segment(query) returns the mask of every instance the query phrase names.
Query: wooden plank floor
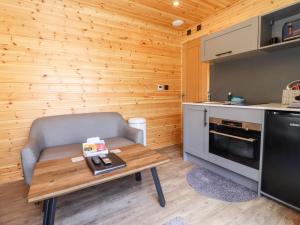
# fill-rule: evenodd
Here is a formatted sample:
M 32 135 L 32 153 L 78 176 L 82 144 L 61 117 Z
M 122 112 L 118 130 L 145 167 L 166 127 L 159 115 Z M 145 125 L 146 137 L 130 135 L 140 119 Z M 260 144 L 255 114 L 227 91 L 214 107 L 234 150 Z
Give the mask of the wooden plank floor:
M 263 197 L 255 200 L 243 203 L 232 203 L 224 202 L 208 198 L 194 191 L 186 182 L 186 174 L 193 166 L 191 163 L 182 161 L 181 150 L 179 146 L 174 146 L 158 150 L 162 153 L 167 155 L 171 158 L 171 162 L 158 168 L 158 171 L 167 202 L 166 208 L 161 208 L 158 203 L 155 188 L 149 171 L 143 173 L 143 181 L 140 183 L 135 181 L 132 176 L 81 191 L 59 198 L 56 215 L 56 225 L 116 225 L 120 224 L 141 225 L 161 225 L 175 217 L 183 217 L 188 225 L 264 225 L 268 224 L 273 225 L 295 225 L 300 224 L 300 214 L 297 212 Z M 25 199 L 27 190 L 22 182 L 16 182 L 0 186 L 0 224 L 11 225 L 40 225 L 42 220 L 42 215 L 41 211 L 42 205 L 28 204 Z

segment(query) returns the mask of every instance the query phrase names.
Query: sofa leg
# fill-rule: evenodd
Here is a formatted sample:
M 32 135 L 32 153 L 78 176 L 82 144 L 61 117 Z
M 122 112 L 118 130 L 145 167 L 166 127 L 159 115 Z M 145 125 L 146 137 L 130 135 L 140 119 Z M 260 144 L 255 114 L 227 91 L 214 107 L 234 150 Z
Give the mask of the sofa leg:
M 141 181 L 142 179 L 142 177 L 141 172 L 137 172 L 139 173 L 135 173 L 135 177 L 136 181 Z

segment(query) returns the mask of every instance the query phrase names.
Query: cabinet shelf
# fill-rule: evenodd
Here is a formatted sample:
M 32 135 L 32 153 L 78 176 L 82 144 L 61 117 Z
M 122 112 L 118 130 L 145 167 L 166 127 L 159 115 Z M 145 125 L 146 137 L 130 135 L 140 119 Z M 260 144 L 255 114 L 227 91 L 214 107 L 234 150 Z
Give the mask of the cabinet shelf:
M 288 22 L 293 21 L 300 19 L 300 2 L 295 4 L 291 5 L 282 9 L 260 16 L 260 43 L 259 50 L 270 51 L 270 52 L 288 48 L 296 47 L 300 46 L 300 39 L 295 39 L 290 41 L 282 42 L 282 31 L 284 24 Z M 280 43 L 270 44 L 271 38 L 277 38 Z
M 294 40 L 289 41 L 285 42 L 282 42 L 270 45 L 265 45 L 267 46 L 260 47 L 260 50 L 267 51 L 271 52 L 283 49 L 296 47 L 300 47 L 300 39 L 296 39 Z

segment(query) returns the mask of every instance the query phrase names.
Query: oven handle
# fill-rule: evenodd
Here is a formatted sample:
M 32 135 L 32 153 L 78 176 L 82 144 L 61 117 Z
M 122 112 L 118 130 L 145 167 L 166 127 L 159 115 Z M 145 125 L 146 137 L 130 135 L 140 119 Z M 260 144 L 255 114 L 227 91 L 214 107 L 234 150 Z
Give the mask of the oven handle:
M 216 130 L 213 130 L 209 131 L 210 133 L 223 136 L 237 139 L 244 141 L 250 142 L 252 143 L 256 141 L 256 139 L 250 138 L 246 138 L 237 136 L 224 133 L 215 131 Z

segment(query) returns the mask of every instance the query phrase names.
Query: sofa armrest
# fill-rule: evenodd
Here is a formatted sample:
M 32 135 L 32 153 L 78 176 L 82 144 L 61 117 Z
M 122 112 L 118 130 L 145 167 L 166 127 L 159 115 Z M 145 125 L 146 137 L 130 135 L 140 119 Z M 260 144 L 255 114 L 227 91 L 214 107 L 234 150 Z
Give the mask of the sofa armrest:
M 126 138 L 138 144 L 143 144 L 143 131 L 139 129 L 134 128 L 127 125 L 127 126 L 124 127 L 123 134 Z
M 35 165 L 37 162 L 39 158 L 41 150 L 42 150 L 39 143 L 36 139 L 34 139 L 30 138 L 26 146 L 21 150 L 21 155 L 22 165 L 25 183 L 28 185 L 31 185 L 33 173 L 34 171 Z

